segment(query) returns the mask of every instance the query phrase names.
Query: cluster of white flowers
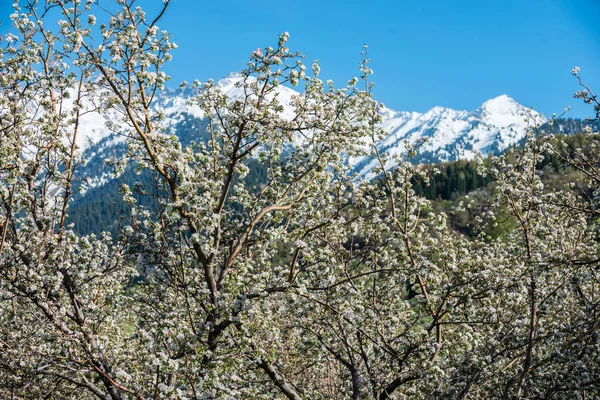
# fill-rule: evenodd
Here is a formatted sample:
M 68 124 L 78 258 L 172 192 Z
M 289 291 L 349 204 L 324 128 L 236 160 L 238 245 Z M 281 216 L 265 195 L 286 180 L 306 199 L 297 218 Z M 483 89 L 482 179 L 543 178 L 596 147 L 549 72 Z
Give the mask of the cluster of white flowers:
M 189 104 L 202 110 L 207 127 L 205 140 L 185 148 L 175 135 L 165 135 L 164 115 L 151 104 L 169 78 L 161 69 L 176 46 L 132 1 L 115 0 L 116 11 L 88 0 L 82 10 L 77 1 L 53 2 L 63 15 L 55 31 L 40 35 L 42 24 L 33 1 L 25 13 L 12 14 L 18 34 L 4 38 L 15 47 L 1 55 L 0 72 L 0 309 L 0 397 L 108 399 L 277 398 L 501 398 L 598 397 L 600 385 L 598 355 L 598 304 L 599 145 L 594 140 L 586 150 L 567 151 L 568 146 L 532 129 L 523 148 L 486 161 L 478 155 L 478 170 L 494 178 L 492 199 L 483 207 L 474 193 L 454 210 L 469 213 L 478 228 L 471 237 L 448 229 L 447 216 L 414 190 L 416 181 L 429 185 L 431 169 L 411 163 L 421 141 L 406 144 L 406 154 L 389 160 L 377 152 L 376 142 L 384 136 L 379 105 L 372 98 L 366 45 L 360 65 L 361 75 L 340 88 L 320 79 L 317 60 L 308 73 L 300 55 L 287 49 L 288 32 L 281 34 L 276 46 L 255 50 L 236 84 L 240 96 L 230 100 L 213 81 L 192 84 L 198 95 Z M 107 161 L 121 169 L 134 168 L 155 178 L 149 208 L 126 183 L 120 188 L 127 218 L 118 238 L 75 235 L 68 219 L 71 194 L 81 180 L 76 138 L 89 96 L 118 118 L 109 127 L 130 137 L 127 157 Z M 537 168 L 551 157 L 584 177 L 577 185 L 546 185 Z M 361 182 L 349 173 L 342 154 L 369 154 L 379 165 L 379 180 Z M 283 109 L 279 92 L 285 84 L 300 85 L 305 91 L 290 98 L 291 115 Z M 584 101 L 599 105 L 589 87 L 577 93 Z M 251 167 L 264 172 L 264 180 L 252 182 Z M 95 24 L 100 19 L 99 37 L 88 27 Z

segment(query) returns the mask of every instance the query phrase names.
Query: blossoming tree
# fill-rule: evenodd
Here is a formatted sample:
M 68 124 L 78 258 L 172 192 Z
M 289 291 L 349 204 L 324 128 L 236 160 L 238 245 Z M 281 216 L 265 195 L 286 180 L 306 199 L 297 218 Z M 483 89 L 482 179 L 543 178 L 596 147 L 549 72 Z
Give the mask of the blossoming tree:
M 28 0 L 17 4 L 12 19 L 18 34 L 4 37 L 0 60 L 0 394 L 5 398 L 157 399 L 260 398 L 318 399 L 353 398 L 580 398 L 600 396 L 598 253 L 598 152 L 569 154 L 538 130 L 533 128 L 523 148 L 496 159 L 486 172 L 496 179 L 496 204 L 478 217 L 481 225 L 498 223 L 498 209 L 518 227 L 500 238 L 463 236 L 448 229 L 445 218 L 411 188 L 415 179 L 427 180 L 427 169 L 412 164 L 413 146 L 392 170 L 374 145 L 385 133 L 379 127 L 379 106 L 372 98 L 366 53 L 360 68 L 361 75 L 340 88 L 320 79 L 318 62 L 307 71 L 300 55 L 287 49 L 288 34 L 281 35 L 276 46 L 254 51 L 238 85 L 240 97 L 229 98 L 211 82 L 196 84 L 193 105 L 201 110 L 210 135 L 186 148 L 167 129 L 154 100 L 169 78 L 162 69 L 176 45 L 157 27 L 170 2 L 166 0 L 157 15 L 148 19 L 135 0 L 96 1 L 72 0 Z M 112 130 L 128 138 L 128 167 L 153 173 L 155 208 L 138 206 L 127 184 L 121 188 L 130 210 L 129 223 L 118 238 L 75 235 L 66 221 L 81 159 L 76 145 L 83 115 L 92 111 L 110 112 Z M 537 163 L 550 152 L 584 173 L 593 196 L 569 186 L 559 190 L 545 187 L 536 170 Z M 378 180 L 362 182 L 348 172 L 346 156 L 368 152 L 380 165 Z M 303 93 L 292 98 L 286 112 L 276 89 L 281 85 L 299 86 Z M 251 164 L 265 169 L 266 180 L 252 185 L 245 179 Z M 62 16 L 56 28 L 45 21 L 56 13 Z

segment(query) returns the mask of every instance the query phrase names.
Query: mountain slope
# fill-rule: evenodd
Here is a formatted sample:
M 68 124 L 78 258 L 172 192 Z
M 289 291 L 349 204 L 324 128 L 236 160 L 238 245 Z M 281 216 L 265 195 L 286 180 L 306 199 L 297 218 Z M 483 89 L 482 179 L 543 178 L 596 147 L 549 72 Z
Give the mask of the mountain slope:
M 379 152 L 388 156 L 387 167 L 395 166 L 394 156 L 402 156 L 406 149 L 404 141 L 415 142 L 422 137 L 428 139 L 419 149 L 414 162 L 434 163 L 462 159 L 472 159 L 477 151 L 484 155 L 500 153 L 509 147 L 518 143 L 525 137 L 528 127 L 546 121 L 544 116 L 521 105 L 507 95 L 502 95 L 485 102 L 473 111 L 454 110 L 449 108 L 435 107 L 424 113 L 397 111 L 385 108 L 381 112 L 383 119 L 382 128 L 388 133 L 377 145 Z M 195 95 L 191 89 L 182 90 L 166 90 L 160 94 L 156 102 L 156 109 L 162 111 L 166 117 L 166 125 L 171 132 L 177 134 L 184 143 L 194 140 L 195 133 L 193 130 L 202 124 L 203 113 L 197 105 L 191 105 L 189 101 Z M 112 134 L 103 124 L 105 117 L 92 113 L 85 122 L 87 137 L 79 143 L 82 149 L 87 150 L 88 158 L 100 154 L 106 154 L 106 145 L 113 146 L 124 139 Z M 243 78 L 241 74 L 233 73 L 215 83 L 232 101 L 244 96 L 243 90 L 235 85 Z M 378 162 L 367 156 L 349 158 L 348 162 L 361 177 L 370 178 L 375 175 L 374 169 L 378 166 Z M 278 86 L 277 91 L 279 100 L 283 106 L 283 116 L 293 116 L 293 111 L 290 105 L 292 97 L 298 93 L 286 86 Z M 92 181 L 104 181 L 96 177 L 92 177 Z
M 392 156 L 401 156 L 406 150 L 405 141 L 414 142 L 424 137 L 427 141 L 419 148 L 417 157 L 412 161 L 427 163 L 435 163 L 463 159 L 468 160 L 473 158 L 476 151 L 484 155 L 499 153 L 520 142 L 525 137 L 528 127 L 547 121 L 544 116 L 521 105 L 507 95 L 502 95 L 484 102 L 480 107 L 470 112 L 440 107 L 435 107 L 423 114 L 402 112 L 385 109 L 382 114 L 384 118 L 382 128 L 389 134 L 377 144 L 378 151 L 389 156 L 386 167 L 391 167 L 396 163 Z M 373 170 L 378 166 L 378 162 L 367 156 L 349 160 L 358 174 L 367 178 L 374 176 Z

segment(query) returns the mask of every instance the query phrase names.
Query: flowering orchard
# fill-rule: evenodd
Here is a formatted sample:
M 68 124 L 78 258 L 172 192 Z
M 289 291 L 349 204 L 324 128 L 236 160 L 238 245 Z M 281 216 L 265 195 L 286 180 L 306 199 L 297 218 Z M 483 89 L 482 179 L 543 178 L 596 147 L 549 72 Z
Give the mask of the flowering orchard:
M 560 142 L 535 128 L 535 120 L 524 147 L 480 170 L 496 180 L 494 203 L 477 215 L 482 234 L 470 238 L 448 229 L 445 216 L 411 188 L 415 178 L 427 183 L 427 170 L 410 162 L 416 148 L 412 146 L 392 170 L 373 145 L 387 133 L 379 129 L 379 106 L 371 97 L 368 61 L 365 53 L 358 77 L 339 88 L 320 79 L 318 63 L 306 68 L 302 56 L 286 48 L 287 34 L 280 35 L 277 45 L 254 51 L 238 85 L 244 95 L 230 100 L 211 82 L 194 85 L 197 95 L 193 102 L 204 114 L 210 138 L 185 147 L 167 131 L 154 99 L 169 78 L 162 70 L 176 44 L 157 26 L 170 0 L 157 15 L 147 16 L 135 0 L 28 0 L 17 2 L 12 19 L 16 32 L 1 39 L 0 59 L 0 397 L 10 399 L 145 399 L 286 398 L 290 399 L 593 398 L 600 396 L 600 254 L 598 238 L 600 175 L 597 142 L 587 151 L 566 152 Z M 127 137 L 130 152 L 115 167 L 149 171 L 156 177 L 155 208 L 140 207 L 126 184 L 121 190 L 130 210 L 129 221 L 118 238 L 75 235 L 66 221 L 82 160 L 75 142 L 84 129 L 81 117 L 91 111 L 112 113 L 111 129 Z M 545 187 L 535 167 L 549 153 L 586 178 L 558 189 Z M 367 152 L 380 163 L 378 180 L 358 181 L 349 174 L 344 158 Z M 299 86 L 303 93 L 292 98 L 293 115 L 285 114 L 276 90 L 279 85 Z M 245 182 L 251 160 L 267 170 L 267 178 L 258 186 Z M 483 228 L 510 220 L 516 227 L 492 239 Z M 598 107 L 597 99 L 588 88 L 578 96 Z M 57 26 L 46 18 L 61 14 Z

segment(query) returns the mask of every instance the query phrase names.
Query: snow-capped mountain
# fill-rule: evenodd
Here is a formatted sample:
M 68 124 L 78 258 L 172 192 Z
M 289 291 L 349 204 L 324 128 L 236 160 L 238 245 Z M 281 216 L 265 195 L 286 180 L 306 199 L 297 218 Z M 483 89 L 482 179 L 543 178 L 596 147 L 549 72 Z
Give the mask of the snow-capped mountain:
M 380 154 L 387 154 L 387 167 L 392 167 L 396 162 L 393 156 L 402 156 L 406 149 L 405 144 L 423 138 L 428 139 L 419 149 L 417 157 L 412 161 L 431 163 L 461 159 L 472 159 L 477 151 L 485 155 L 492 153 L 500 153 L 509 147 L 518 143 L 525 137 L 528 127 L 546 121 L 544 116 L 521 105 L 507 95 L 502 95 L 485 102 L 473 111 L 463 111 L 440 107 L 435 107 L 424 113 L 396 111 L 384 107 L 381 113 L 383 119 L 382 128 L 387 134 L 377 145 Z M 166 126 L 186 143 L 199 139 L 201 122 L 203 114 L 198 105 L 190 105 L 189 100 L 195 95 L 191 89 L 167 90 L 162 92 L 155 103 L 157 110 L 161 110 L 166 116 Z M 79 145 L 89 158 L 103 159 L 114 152 L 114 146 L 122 141 L 123 137 L 115 136 L 104 124 L 108 117 L 95 113 L 89 113 L 83 122 L 86 128 L 82 131 L 87 135 L 80 139 Z M 235 85 L 243 78 L 241 74 L 233 73 L 215 83 L 230 99 L 238 99 L 244 95 L 243 90 Z M 367 156 L 349 158 L 348 162 L 359 175 L 366 178 L 375 177 L 374 170 L 378 165 L 377 161 Z M 280 103 L 284 106 L 283 115 L 293 115 L 290 103 L 292 98 L 297 92 L 285 86 L 279 86 L 277 90 Z M 99 177 L 95 176 L 91 180 L 95 180 Z
M 388 109 L 382 111 L 383 120 L 382 128 L 388 133 L 377 145 L 379 152 L 388 156 L 388 168 L 395 163 L 394 156 L 402 156 L 406 150 L 405 141 L 412 143 L 423 137 L 427 141 L 419 147 L 418 156 L 412 161 L 431 163 L 474 158 L 476 151 L 486 155 L 490 153 L 499 153 L 520 142 L 525 137 L 528 127 L 547 121 L 543 115 L 521 105 L 507 95 L 502 95 L 485 102 L 473 111 L 462 111 L 440 107 L 435 107 L 422 114 L 414 112 L 398 112 Z M 371 176 L 374 168 L 378 165 L 377 161 L 365 156 L 349 160 L 356 172 L 365 177 Z

